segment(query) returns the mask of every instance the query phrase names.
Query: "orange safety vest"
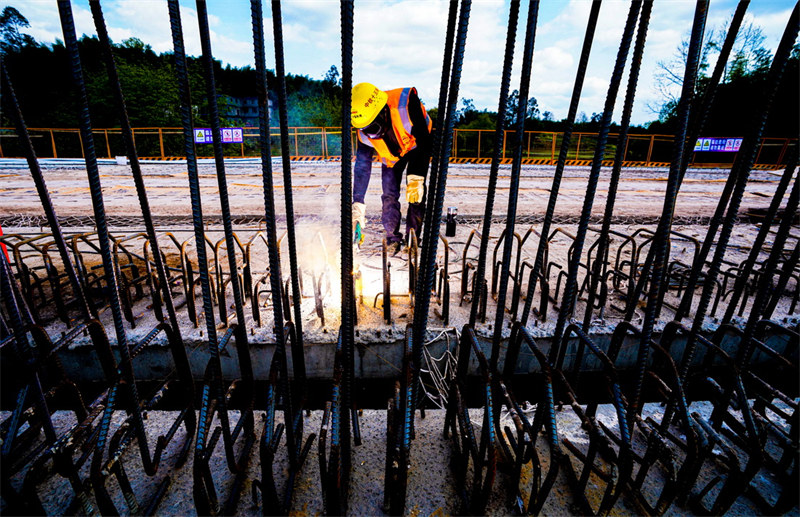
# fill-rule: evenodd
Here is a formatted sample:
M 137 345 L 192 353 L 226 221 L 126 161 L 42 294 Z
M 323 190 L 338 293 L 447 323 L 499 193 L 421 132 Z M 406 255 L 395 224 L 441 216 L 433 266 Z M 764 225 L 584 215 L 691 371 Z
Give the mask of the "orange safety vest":
M 372 139 L 368 137 L 359 129 L 358 136 L 361 142 L 375 149 L 381 162 L 392 168 L 400 159 L 417 146 L 415 137 L 411 135 L 412 125 L 408 109 L 408 100 L 411 93 L 417 93 L 414 87 L 389 90 L 385 92 L 388 94 L 387 104 L 390 109 L 390 114 L 394 133 L 401 150 L 400 157 L 395 156 L 390 150 L 383 139 Z M 426 120 L 429 133 L 432 128 L 432 122 L 425 109 L 424 105 L 420 102 L 422 112 Z

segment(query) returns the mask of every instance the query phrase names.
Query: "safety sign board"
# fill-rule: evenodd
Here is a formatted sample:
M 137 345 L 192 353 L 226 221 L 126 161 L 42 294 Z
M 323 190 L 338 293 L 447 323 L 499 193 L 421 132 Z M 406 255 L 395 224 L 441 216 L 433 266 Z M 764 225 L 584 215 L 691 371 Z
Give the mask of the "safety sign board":
M 694 150 L 696 152 L 702 151 L 711 152 L 739 152 L 742 141 L 742 138 L 738 137 L 734 138 L 698 138 L 695 145 Z
M 243 143 L 243 128 L 221 128 L 221 137 L 222 143 Z M 194 142 L 197 144 L 209 144 L 213 143 L 212 129 L 208 128 L 194 128 Z

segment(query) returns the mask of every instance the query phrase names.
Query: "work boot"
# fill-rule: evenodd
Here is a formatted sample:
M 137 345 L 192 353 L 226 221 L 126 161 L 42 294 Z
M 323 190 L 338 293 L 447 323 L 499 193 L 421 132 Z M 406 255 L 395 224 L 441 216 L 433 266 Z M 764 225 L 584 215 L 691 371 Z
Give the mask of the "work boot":
M 394 241 L 387 244 L 387 251 L 390 256 L 394 257 L 398 255 L 404 248 L 402 241 Z

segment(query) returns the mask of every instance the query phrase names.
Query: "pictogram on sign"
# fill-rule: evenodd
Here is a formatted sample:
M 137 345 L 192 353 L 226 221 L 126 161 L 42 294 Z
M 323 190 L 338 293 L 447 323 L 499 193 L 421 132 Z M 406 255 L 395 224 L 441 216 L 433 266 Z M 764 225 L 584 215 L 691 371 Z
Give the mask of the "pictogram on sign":
M 222 143 L 243 143 L 243 132 L 242 128 L 221 128 L 220 133 Z M 212 129 L 208 128 L 195 128 L 194 133 L 194 142 L 197 144 L 209 144 L 213 143 Z

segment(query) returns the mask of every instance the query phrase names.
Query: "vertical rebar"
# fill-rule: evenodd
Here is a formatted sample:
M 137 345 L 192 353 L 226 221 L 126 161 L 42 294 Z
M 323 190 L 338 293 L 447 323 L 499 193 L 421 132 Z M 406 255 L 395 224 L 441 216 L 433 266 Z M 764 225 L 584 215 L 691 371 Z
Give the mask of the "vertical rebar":
M 32 367 L 36 360 L 33 355 L 33 351 L 25 335 L 25 325 L 18 306 L 18 300 L 22 296 L 17 291 L 17 287 L 14 283 L 13 273 L 4 253 L 0 253 L 0 290 L 9 316 L 14 337 L 11 341 L 12 348 L 25 371 L 21 373 L 21 377 L 30 377 L 29 384 L 34 390 L 32 396 L 39 412 L 45 435 L 49 443 L 55 442 L 58 437 L 52 422 L 51 417 L 44 394 L 38 372 Z M 17 429 L 12 426 L 2 445 L 2 455 L 6 456 L 9 452 L 16 436 Z
M 638 31 L 632 58 L 622 116 L 616 147 L 614 162 L 610 179 L 604 215 L 596 253 L 596 257 L 590 277 L 591 281 L 583 324 L 583 330 L 588 333 L 591 323 L 596 292 L 608 249 L 610 228 L 622 165 L 628 140 L 628 133 L 642 59 L 652 7 L 652 1 L 646 0 L 643 4 L 640 16 Z
M 484 282 L 486 257 L 490 232 L 500 159 L 501 146 L 504 130 L 504 121 L 506 117 L 507 101 L 512 69 L 515 43 L 520 4 L 519 0 L 511 0 L 510 6 L 504 59 L 493 149 L 482 229 L 478 262 L 474 278 L 476 279 L 470 314 L 469 325 L 473 328 L 477 319 L 481 298 L 484 294 L 483 286 Z M 467 271 L 462 271 L 462 275 L 467 275 Z
M 716 94 L 716 91 L 723 74 L 727 67 L 727 63 L 750 0 L 740 0 L 734 13 L 712 75 L 707 84 L 698 109 L 692 109 L 692 115 L 691 130 L 685 144 L 684 157 L 681 167 L 678 189 L 679 190 L 689 164 L 695 142 L 703 130 Z M 725 185 L 716 211 L 709 224 L 709 228 L 697 259 L 697 263 L 704 264 L 714 240 L 720 222 L 724 214 L 724 209 L 727 205 L 735 180 L 731 175 Z M 676 315 L 676 320 L 681 320 L 689 311 L 699 276 L 695 276 L 694 267 L 688 281 L 687 288 Z M 642 288 L 649 271 L 649 268 L 647 260 L 640 282 Z M 638 284 L 632 300 L 638 300 L 641 290 Z
M 336 468 L 339 474 L 344 473 L 345 479 L 349 481 L 349 473 L 351 466 L 351 421 L 349 417 L 352 406 L 351 391 L 354 368 L 354 347 L 355 305 L 353 275 L 352 192 L 352 167 L 351 114 L 353 51 L 354 2 L 350 0 L 341 0 L 340 4 L 342 68 L 342 109 L 341 113 L 342 135 L 342 152 L 341 169 L 342 177 L 340 198 L 341 214 L 340 242 L 341 250 L 341 322 L 340 335 L 342 342 L 343 374 L 341 390 L 341 401 L 338 405 L 338 415 L 333 415 L 333 426 L 338 422 L 340 432 L 338 436 L 340 455 Z M 349 486 L 343 486 L 338 493 L 342 499 L 328 502 L 334 507 L 328 509 L 328 513 L 346 513 Z M 337 434 L 332 432 L 331 448 L 334 447 Z
M 669 237 L 677 194 L 683 154 L 686 150 L 685 141 L 697 75 L 698 65 L 700 61 L 703 37 L 708 10 L 708 0 L 697 0 L 681 94 L 677 110 L 678 129 L 673 142 L 673 153 L 661 217 L 651 247 L 653 251 L 653 263 L 651 281 L 637 358 L 637 376 L 632 403 L 632 413 L 637 414 L 640 407 L 642 387 L 648 360 L 654 324 L 657 317 L 659 297 L 659 287 L 664 280 L 666 262 L 669 256 Z M 633 426 L 635 419 L 631 419 L 630 425 Z
M 788 186 L 794 174 L 798 159 L 798 149 L 796 146 L 791 152 L 791 156 L 777 187 L 772 200 L 756 237 L 750 248 L 750 252 L 742 267 L 740 267 L 722 323 L 727 323 L 732 320 L 742 294 L 746 287 L 751 274 L 774 221 Z M 787 206 L 783 218 L 791 220 L 794 212 L 789 211 Z
M 435 171 L 439 176 L 437 181 L 431 224 L 424 234 L 421 268 L 417 283 L 413 324 L 413 340 L 414 383 L 415 394 L 412 400 L 417 401 L 417 387 L 419 380 L 419 371 L 422 364 L 425 334 L 428 320 L 431 294 L 435 273 L 435 263 L 438 245 L 438 230 L 440 226 L 447 178 L 448 164 L 452 147 L 455 112 L 459 89 L 471 4 L 471 0 L 462 0 L 461 2 L 457 36 L 448 96 L 447 113 L 443 128 L 441 153 L 438 160 L 432 163 L 432 175 Z
M 553 174 L 553 180 L 547 207 L 543 222 L 531 277 L 533 280 L 542 270 L 545 251 L 547 247 L 548 236 L 554 213 L 563 174 L 571 141 L 574 125 L 594 36 L 601 6 L 601 0 L 593 0 L 591 7 L 576 75 L 570 104 L 564 130 L 556 168 Z M 522 324 L 526 326 L 532 305 L 533 288 L 529 285 L 528 294 L 521 317 Z
M 220 353 L 210 283 L 199 177 L 196 151 L 194 145 L 192 103 L 183 36 L 179 4 L 178 0 L 167 0 L 170 19 L 174 52 L 175 66 L 180 102 L 179 112 L 183 129 L 184 152 L 186 156 L 195 243 L 198 266 L 198 271 L 203 301 L 203 307 L 211 365 L 217 376 L 221 378 Z M 229 417 L 226 409 L 227 405 L 218 382 L 213 396 L 217 402 L 217 408 L 223 432 L 223 440 L 227 457 L 233 457 L 233 450 Z M 204 404 L 201 408 L 196 445 L 196 451 L 199 455 L 205 450 L 209 436 L 205 432 L 203 412 L 207 409 Z M 205 387 L 203 399 L 207 399 L 211 387 Z M 189 284 L 188 289 L 194 290 L 194 286 Z
M 124 97 L 121 86 L 101 6 L 99 1 L 89 2 L 98 35 L 103 51 L 109 81 L 118 105 L 122 136 L 125 143 L 146 231 L 153 253 L 153 257 L 161 290 L 161 296 L 166 306 L 169 323 L 178 340 L 183 343 L 181 331 L 177 320 L 177 316 L 172 297 L 170 286 L 154 226 L 148 198 L 136 149 L 133 139 L 133 135 Z M 194 388 L 189 361 L 184 348 L 183 353 L 172 357 L 184 386 L 187 404 L 194 400 Z M 160 314 L 160 305 L 156 305 Z
M 71 6 L 69 0 L 58 0 L 58 6 L 65 43 L 70 62 L 72 75 L 79 100 L 79 116 L 80 132 L 96 226 L 104 273 L 118 348 L 120 352 L 122 373 L 127 382 L 130 393 L 129 411 L 133 419 L 135 431 L 142 461 L 146 471 L 151 472 L 151 461 L 143 419 L 139 404 L 138 389 L 135 380 L 129 347 L 125 331 L 117 281 L 111 249 L 109 243 L 109 236 L 99 172 L 92 133 L 89 109 Z
M 267 234 L 267 244 L 270 286 L 272 291 L 274 328 L 276 343 L 276 353 L 281 357 L 278 362 L 282 386 L 288 384 L 286 366 L 286 337 L 283 326 L 284 319 L 281 299 L 283 301 L 281 264 L 278 250 L 275 214 L 274 187 L 272 177 L 269 104 L 267 89 L 267 72 L 265 54 L 262 4 L 260 0 L 251 0 L 251 8 L 256 77 L 256 85 L 258 104 L 259 130 L 259 145 L 261 153 L 262 180 L 265 209 L 265 223 Z M 283 389 L 287 446 L 291 468 L 295 468 L 296 454 L 293 406 L 288 390 Z M 297 363 L 294 370 L 299 371 Z M 283 122 L 280 129 L 285 129 Z M 257 303 L 256 299 L 251 303 Z M 293 226 L 290 221 L 289 226 Z
M 438 114 L 436 124 L 433 133 L 431 164 L 437 164 L 442 151 L 444 124 L 443 118 L 448 110 L 448 95 L 450 83 L 450 76 L 455 38 L 456 24 L 458 16 L 458 1 L 450 1 L 444 53 L 438 103 Z M 437 191 L 438 173 L 438 166 L 432 166 L 428 175 L 428 184 L 426 196 L 426 207 L 423 224 L 423 232 L 427 232 L 431 225 L 431 220 L 435 199 L 432 193 Z M 425 239 L 424 234 L 416 236 L 422 240 L 424 246 Z
M 730 173 L 737 178 L 736 183 L 717 244 L 712 262 L 706 275 L 700 300 L 686 345 L 680 368 L 681 379 L 685 379 L 694 356 L 697 338 L 702 328 L 715 285 L 733 228 L 738 216 L 739 209 L 749 175 L 755 159 L 759 143 L 771 105 L 777 91 L 798 32 L 798 13 L 800 3 L 796 3 L 775 54 L 767 76 L 766 89 L 761 98 L 761 104 L 751 128 L 751 132 L 743 139 L 742 145 Z M 695 264 L 695 269 L 702 267 L 702 264 Z
M 793 251 L 783 265 L 781 274 L 770 299 L 769 300 L 764 311 L 764 318 L 771 318 L 774 311 L 778 303 L 784 292 L 785 287 L 792 275 L 800 260 L 800 240 L 798 240 Z
M 531 73 L 535 41 L 539 4 L 538 0 L 534 0 L 529 5 L 526 29 L 518 102 L 516 109 L 516 120 L 513 144 L 513 153 L 505 233 L 506 237 L 503 250 L 499 291 L 497 297 L 497 306 L 494 331 L 490 361 L 490 372 L 495 372 L 498 364 L 503 325 L 505 318 L 505 304 L 509 280 L 511 256 L 514 239 L 516 216 L 522 160 L 523 142 Z M 488 232 L 482 240 L 482 244 L 488 240 Z M 473 303 L 473 313 L 477 309 Z M 480 276 L 477 280 L 482 284 Z M 516 278 L 517 283 L 521 280 Z
M 251 383 L 253 379 L 252 363 L 250 357 L 247 334 L 247 329 L 240 284 L 237 280 L 237 274 L 236 245 L 234 240 L 224 161 L 218 105 L 214 72 L 214 63 L 210 40 L 210 31 L 208 23 L 207 7 L 205 0 L 197 0 L 196 2 L 206 86 L 207 101 L 209 106 L 209 114 L 219 193 L 229 270 L 237 319 L 236 334 L 236 346 L 243 380 L 247 383 Z
M 797 213 L 800 196 L 800 174 L 795 179 L 793 188 L 787 201 L 786 213 L 782 220 L 769 254 L 759 278 L 756 294 L 753 301 L 745 330 L 741 339 L 737 357 L 738 365 L 745 366 L 749 360 L 753 350 L 752 339 L 755 333 L 756 325 L 761 318 L 773 287 L 773 277 L 779 259 L 784 250 L 784 246 L 789 235 L 793 220 L 793 214 Z
M 279 1 L 272 1 L 274 46 L 276 62 L 275 76 L 277 85 L 282 163 L 285 207 L 286 213 L 290 271 L 291 271 L 292 301 L 294 317 L 293 321 L 296 333 L 297 345 L 293 350 L 303 350 L 303 331 L 301 311 L 302 292 L 300 286 L 300 271 L 297 257 L 292 185 L 291 163 L 289 149 L 287 88 L 286 90 L 281 7 Z M 303 354 L 293 353 L 294 374 L 303 384 L 305 381 L 305 362 Z
M 0 55 L 0 73 L 2 73 L 3 89 L 4 97 L 12 109 L 7 110 L 16 125 L 18 137 L 32 176 L 55 243 L 62 261 L 64 269 L 70 282 L 82 316 L 86 319 L 96 317 L 96 311 L 87 299 L 71 258 L 69 249 L 65 240 L 52 203 L 37 157 L 12 84 L 4 63 Z
M 79 99 L 79 128 L 86 165 L 90 191 L 105 277 L 108 288 L 108 295 L 114 324 L 117 343 L 124 355 L 128 353 L 128 345 L 124 327 L 116 275 L 113 266 L 113 259 L 109 243 L 109 237 L 105 214 L 105 210 L 96 156 L 86 93 L 71 7 L 69 0 L 58 0 L 58 6 L 65 43 L 70 61 L 72 77 Z
M 605 103 L 603 115 L 595 149 L 592 167 L 588 179 L 587 190 L 575 239 L 572 256 L 569 262 L 568 276 L 564 290 L 562 301 L 554 333 L 552 346 L 549 359 L 552 364 L 558 364 L 557 357 L 564 355 L 566 346 L 561 341 L 567 321 L 574 309 L 578 270 L 589 222 L 604 154 L 614 107 L 619 88 L 642 1 L 638 0 L 632 0 L 615 63 Z M 541 239 L 547 238 L 542 234 Z

